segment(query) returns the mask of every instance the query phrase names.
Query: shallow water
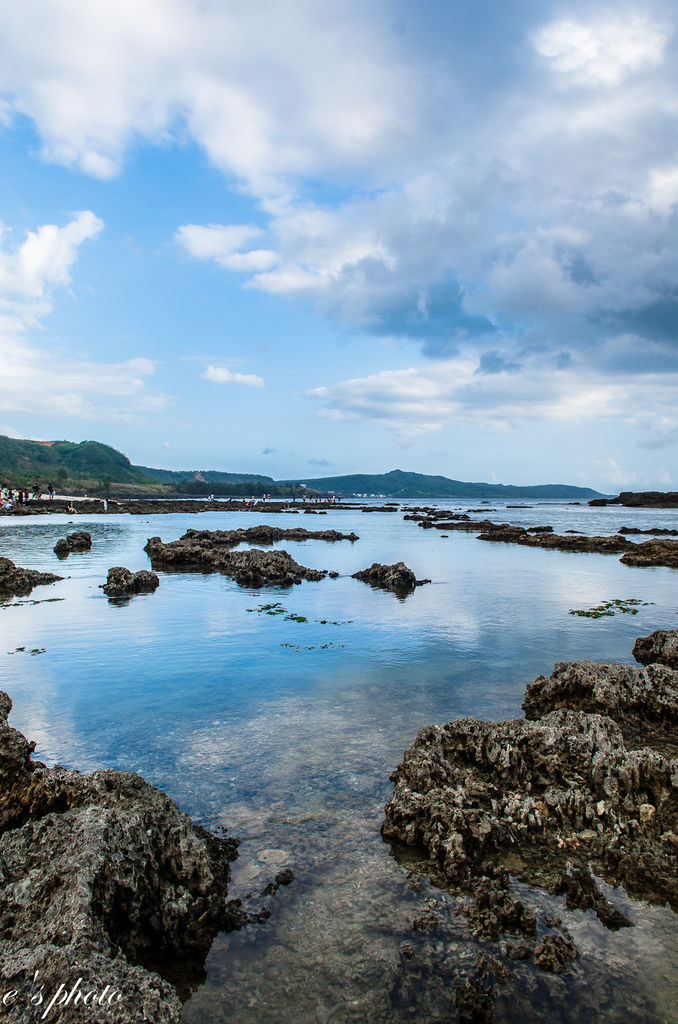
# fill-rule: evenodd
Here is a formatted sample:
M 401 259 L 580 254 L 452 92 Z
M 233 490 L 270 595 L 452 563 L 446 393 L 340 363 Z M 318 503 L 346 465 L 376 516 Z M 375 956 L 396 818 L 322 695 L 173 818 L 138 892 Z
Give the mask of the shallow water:
M 427 967 L 416 993 L 401 982 L 399 947 L 404 940 L 419 942 L 411 923 L 428 899 L 444 911 L 455 900 L 426 884 L 412 887 L 379 834 L 390 773 L 421 726 L 465 715 L 496 719 L 520 716 L 525 684 L 560 660 L 631 661 L 635 637 L 678 624 L 675 570 L 623 567 L 616 556 L 562 553 L 479 541 L 472 535 L 421 529 L 399 515 L 349 510 L 315 517 L 236 512 L 178 516 L 11 519 L 0 520 L 0 553 L 21 565 L 58 572 L 70 578 L 0 608 L 0 686 L 14 698 L 11 722 L 38 743 L 36 757 L 86 770 L 101 766 L 137 770 L 207 826 L 223 825 L 243 839 L 232 894 L 256 891 L 283 866 L 292 866 L 297 880 L 265 901 L 273 913 L 267 923 L 217 938 L 207 965 L 207 978 L 185 1005 L 184 1022 L 330 1022 L 453 1019 L 454 988 L 444 989 L 451 968 L 474 961 L 478 947 L 462 918 L 453 913 L 444 935 L 426 939 Z M 678 954 L 676 918 L 669 910 L 632 901 L 620 891 L 611 897 L 633 919 L 636 927 L 608 933 L 591 914 L 567 912 L 559 899 L 534 894 L 543 906 L 556 907 L 583 954 L 570 972 L 556 979 L 516 964 L 517 981 L 497 999 L 497 1020 L 678 1021 L 674 992 Z M 357 532 L 360 541 L 279 543 L 304 565 L 339 570 L 341 578 L 282 589 L 249 590 L 220 575 L 162 573 L 157 593 L 109 603 L 99 588 L 109 566 L 148 567 L 143 545 L 152 534 L 175 540 L 189 527 L 228 529 L 264 523 Z M 524 502 L 529 508 L 449 502 L 440 504 L 455 511 L 483 507 L 477 518 L 610 535 L 623 525 L 678 527 L 678 511 L 607 508 Z M 401 559 L 432 583 L 403 600 L 348 578 L 358 568 Z M 567 614 L 617 597 L 642 600 L 638 613 L 594 620 Z M 51 549 L 67 528 L 91 530 L 94 549 L 58 562 Z M 277 602 L 306 623 L 268 614 L 260 606 Z

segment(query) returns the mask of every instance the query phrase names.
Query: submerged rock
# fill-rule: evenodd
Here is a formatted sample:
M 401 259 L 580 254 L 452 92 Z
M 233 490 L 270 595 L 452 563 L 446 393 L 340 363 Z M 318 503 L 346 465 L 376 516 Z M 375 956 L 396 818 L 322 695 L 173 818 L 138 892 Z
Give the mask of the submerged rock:
M 36 570 L 26 569 L 17 566 L 8 558 L 0 557 L 0 599 L 15 596 L 26 596 L 30 594 L 34 586 L 50 584 L 62 580 L 63 577 L 50 573 L 43 573 Z
M 134 573 L 125 567 L 118 566 L 108 569 L 107 583 L 102 585 L 103 592 L 110 597 L 125 597 L 143 593 L 153 593 L 159 585 L 159 579 L 156 574 L 147 570 L 141 570 Z
M 287 586 L 298 584 L 303 580 L 319 581 L 327 575 L 327 571 L 310 569 L 297 563 L 288 552 L 281 550 L 265 551 L 257 548 L 241 551 L 231 551 L 232 544 L 214 543 L 209 531 L 187 531 L 199 536 L 186 536 L 177 541 L 166 544 L 158 537 L 150 537 L 144 549 L 148 554 L 154 567 L 184 571 L 200 570 L 205 571 L 218 571 L 233 577 L 239 584 L 257 587 L 268 585 Z
M 388 565 L 374 563 L 367 569 L 352 574 L 352 578 L 358 579 L 380 588 L 403 592 L 411 590 L 418 586 L 432 582 L 428 579 L 417 580 L 414 572 L 401 561 L 394 564 Z
M 84 1020 L 82 1001 L 85 992 L 109 990 L 98 1011 L 103 1019 L 123 1024 L 152 1019 L 157 1024 L 179 1024 L 182 1004 L 173 985 L 161 977 L 200 972 L 216 931 L 242 924 L 232 904 L 226 902 L 230 863 L 237 855 L 235 841 L 215 837 L 191 822 L 168 797 L 136 775 L 107 769 L 88 776 L 59 767 L 50 769 L 30 758 L 34 746 L 7 723 L 12 701 L 0 692 L 0 975 L 3 991 L 15 991 L 15 999 L 3 1008 L 3 1019 L 21 1024 L 39 1019 L 50 999 L 64 986 L 52 1012 L 61 1024 Z M 81 993 L 80 1000 L 64 1001 L 74 985 Z M 30 1004 L 42 985 L 44 1000 L 39 1007 Z

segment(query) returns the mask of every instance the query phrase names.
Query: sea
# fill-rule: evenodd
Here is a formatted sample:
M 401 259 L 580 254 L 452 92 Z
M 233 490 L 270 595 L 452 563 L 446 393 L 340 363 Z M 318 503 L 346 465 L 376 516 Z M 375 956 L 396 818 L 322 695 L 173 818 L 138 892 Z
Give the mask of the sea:
M 454 914 L 457 899 L 399 860 L 380 836 L 384 805 L 393 791 L 389 776 L 421 727 L 465 716 L 494 720 L 519 717 L 526 684 L 562 660 L 633 663 L 633 641 L 659 628 L 678 628 L 678 570 L 626 567 L 616 555 L 566 553 L 479 541 L 473 534 L 426 530 L 403 518 L 409 503 L 401 501 L 399 511 L 363 513 L 358 505 L 314 516 L 292 511 L 267 517 L 263 510 L 153 515 L 50 516 L 0 519 L 0 554 L 22 566 L 60 573 L 64 580 L 0 605 L 0 685 L 13 699 L 11 723 L 37 744 L 35 758 L 88 772 L 104 767 L 138 772 L 207 829 L 225 829 L 241 840 L 231 888 L 253 910 L 266 903 L 270 918 L 216 938 L 203 971 L 185 981 L 184 1024 L 339 1024 L 389 1019 L 427 1023 L 454 1018 L 454 972 L 474 963 L 481 947 L 462 916 L 442 939 L 430 934 L 429 970 L 419 986 L 397 983 L 404 942 L 424 941 L 412 924 L 428 907 Z M 496 1021 L 600 1021 L 630 1024 L 673 1024 L 677 1021 L 678 929 L 673 911 L 603 888 L 635 925 L 612 933 L 589 911 L 567 911 L 563 898 L 521 889 L 563 919 L 581 953 L 570 971 L 555 977 L 516 964 L 514 980 L 523 1002 L 497 983 Z M 188 529 L 233 529 L 263 524 L 356 532 L 359 541 L 278 542 L 303 566 L 338 571 L 340 577 L 283 588 L 248 589 L 217 573 L 161 572 L 158 591 L 126 601 L 108 601 L 101 589 L 109 567 L 150 568 L 143 546 L 151 535 L 174 541 Z M 616 534 L 620 527 L 678 528 L 678 510 L 596 507 L 556 502 L 432 501 L 409 502 L 524 526 L 551 525 L 556 533 Z M 401 560 L 430 583 L 401 598 L 351 578 L 357 569 Z M 91 531 L 93 549 L 58 560 L 52 550 L 57 539 L 75 529 Z M 634 600 L 628 611 L 598 618 L 570 614 L 617 599 Z M 286 866 L 294 871 L 294 882 L 259 900 L 262 886 Z M 440 1008 L 449 978 L 449 1015 Z

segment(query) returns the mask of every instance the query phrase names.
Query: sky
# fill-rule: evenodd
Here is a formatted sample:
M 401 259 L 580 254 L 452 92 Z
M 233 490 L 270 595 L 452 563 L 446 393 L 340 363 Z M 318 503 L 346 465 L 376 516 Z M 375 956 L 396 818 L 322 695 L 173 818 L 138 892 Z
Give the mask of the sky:
M 624 489 L 678 489 L 678 9 L 672 0 L 609 4 L 561 0 L 390 0 L 115 0 L 0 0 L 0 433 L 35 439 L 100 440 L 124 451 L 137 465 L 260 473 L 283 479 L 403 469 L 474 481 L 581 484 L 609 493 Z

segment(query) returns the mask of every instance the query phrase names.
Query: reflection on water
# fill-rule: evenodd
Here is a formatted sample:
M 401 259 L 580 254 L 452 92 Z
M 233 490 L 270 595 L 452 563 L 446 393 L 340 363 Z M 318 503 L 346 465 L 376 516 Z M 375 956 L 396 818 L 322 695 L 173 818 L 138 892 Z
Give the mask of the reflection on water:
M 292 866 L 297 880 L 266 900 L 273 914 L 265 924 L 217 939 L 209 959 L 207 980 L 184 1008 L 186 1024 L 410 1020 L 426 1022 L 452 1017 L 453 980 L 464 965 L 475 963 L 478 946 L 450 896 L 421 883 L 412 885 L 379 836 L 383 806 L 391 790 L 389 774 L 420 726 L 465 715 L 496 719 L 520 715 L 525 683 L 560 660 L 585 658 L 630 662 L 635 636 L 676 625 L 676 572 L 625 568 L 615 556 L 579 555 L 483 543 L 463 533 L 445 539 L 397 516 L 346 511 L 311 521 L 309 528 L 355 529 L 358 543 L 280 543 L 302 564 L 339 571 L 341 578 L 282 589 L 248 590 L 217 574 L 161 574 L 160 590 L 122 605 L 108 602 L 100 590 L 109 566 L 148 567 L 143 545 L 152 534 L 171 541 L 197 522 L 193 516 L 82 518 L 76 527 L 92 530 L 93 549 L 58 562 L 52 551 L 56 539 L 75 527 L 65 518 L 0 522 L 0 553 L 22 565 L 60 572 L 67 580 L 32 592 L 38 604 L 13 602 L 0 608 L 2 684 L 14 699 L 13 724 L 39 742 L 36 756 L 88 770 L 103 766 L 138 770 L 206 825 L 223 824 L 244 839 L 234 874 L 234 895 L 255 892 L 282 867 Z M 572 970 L 561 977 L 539 975 L 517 962 L 513 986 L 498 987 L 497 1020 L 645 1022 L 676 1021 L 672 984 L 678 964 L 676 918 L 667 910 L 632 902 L 618 892 L 614 900 L 635 922 L 634 928 L 608 933 L 591 913 L 565 911 L 563 899 L 531 894 L 563 917 L 583 954 Z M 514 511 L 494 502 L 483 514 L 496 520 L 610 534 L 622 525 L 677 527 L 676 510 L 591 509 L 544 504 Z M 432 583 L 402 601 L 349 578 L 358 568 L 401 559 Z M 568 615 L 569 610 L 616 598 L 653 601 L 636 614 L 593 620 Z M 228 529 L 267 521 L 261 515 L 235 512 L 200 515 L 199 527 Z M 428 900 L 446 920 L 439 933 L 424 937 L 411 926 Z M 248 610 L 273 601 L 307 622 Z M 21 646 L 46 649 L 41 656 L 8 655 Z M 274 525 L 300 525 L 299 516 L 278 516 Z M 402 941 L 415 950 L 404 968 Z

